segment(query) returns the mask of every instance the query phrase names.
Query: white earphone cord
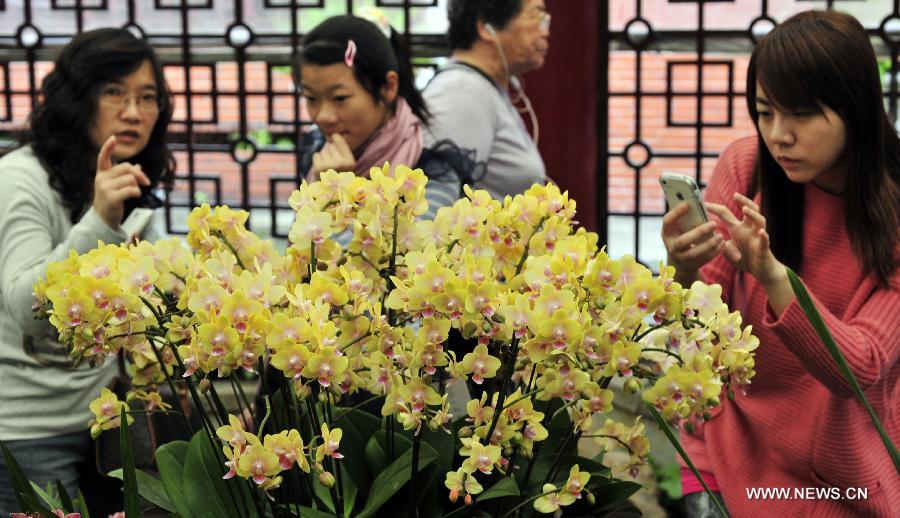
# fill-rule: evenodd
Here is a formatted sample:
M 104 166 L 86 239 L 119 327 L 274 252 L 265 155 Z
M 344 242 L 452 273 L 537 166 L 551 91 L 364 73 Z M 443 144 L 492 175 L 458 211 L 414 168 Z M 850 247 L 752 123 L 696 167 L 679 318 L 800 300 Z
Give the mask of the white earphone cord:
M 518 113 L 528 113 L 532 126 L 532 133 L 531 138 L 537 147 L 539 140 L 539 125 L 537 117 L 530 100 L 525 93 L 521 81 L 517 76 L 513 76 L 510 72 L 507 59 L 497 36 L 497 33 L 491 24 L 486 24 L 486 28 L 495 38 L 494 43 L 498 51 L 505 76 L 513 86 L 517 96 L 511 100 Z M 524 104 L 524 109 L 516 106 L 520 99 Z

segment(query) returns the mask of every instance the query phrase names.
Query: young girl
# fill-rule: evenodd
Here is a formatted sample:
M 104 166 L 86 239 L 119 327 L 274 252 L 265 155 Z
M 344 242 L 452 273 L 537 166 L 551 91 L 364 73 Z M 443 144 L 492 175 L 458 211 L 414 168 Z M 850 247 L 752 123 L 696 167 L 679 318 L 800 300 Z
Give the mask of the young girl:
M 54 68 L 42 83 L 42 100 L 31 116 L 29 134 L 24 145 L 0 159 L 0 320 L 0 379 L 3 385 L 0 407 L 0 437 L 25 471 L 25 477 L 43 487 L 58 478 L 74 499 L 79 482 L 89 498 L 82 474 L 96 474 L 91 441 L 87 425 L 92 415 L 88 405 L 117 373 L 116 361 L 108 361 L 103 367 L 74 366 L 49 323 L 32 317 L 33 286 L 46 274 L 48 263 L 65 259 L 72 249 L 82 254 L 97 246 L 98 241 L 118 244 L 130 238 L 119 226 L 134 206 L 152 204 L 151 189 L 171 179 L 175 165 L 165 143 L 166 130 L 173 111 L 158 58 L 147 44 L 123 29 L 100 29 L 79 34 L 61 51 Z M 2 456 L 0 459 L 0 517 L 19 510 Z M 121 504 L 103 509 L 90 500 L 92 514 L 121 511 Z M 115 498 L 116 492 L 99 497 L 104 501 Z
M 785 264 L 799 273 L 889 436 L 900 440 L 900 361 L 900 269 L 900 143 L 884 110 L 879 71 L 869 38 L 860 23 L 844 13 L 812 11 L 799 14 L 783 22 L 758 43 L 750 61 L 746 97 L 758 135 L 735 142 L 722 154 L 706 194 L 707 207 L 719 219 L 681 234 L 677 222 L 688 211 L 684 203 L 664 216 L 662 236 L 680 282 L 688 284 L 696 279 L 723 285 L 723 299 L 742 314 L 761 341 L 756 358 L 757 373 L 748 391 L 723 399 L 722 409 L 690 435 L 681 434 L 688 453 L 711 485 L 718 488 L 732 516 L 893 516 L 900 507 L 900 478 L 870 419 L 797 304 L 786 275 Z M 753 496 L 757 488 L 787 488 L 790 497 L 764 498 Z M 699 491 L 699 482 L 684 469 L 684 493 Z M 795 492 L 810 493 L 819 497 L 797 498 Z
M 460 196 L 461 182 L 468 182 L 478 167 L 470 155 L 447 140 L 425 149 L 423 142 L 423 126 L 427 123 L 428 111 L 414 84 L 407 52 L 400 36 L 385 22 L 374 23 L 362 18 L 348 15 L 332 17 L 314 28 L 304 40 L 298 70 L 298 79 L 310 116 L 317 126 L 307 137 L 307 164 L 300 164 L 307 172 L 307 181 L 315 181 L 321 172 L 331 169 L 367 175 L 371 167 L 381 167 L 386 162 L 422 168 L 430 179 L 426 192 L 429 203 L 428 217 L 432 217 L 439 207 L 452 204 Z

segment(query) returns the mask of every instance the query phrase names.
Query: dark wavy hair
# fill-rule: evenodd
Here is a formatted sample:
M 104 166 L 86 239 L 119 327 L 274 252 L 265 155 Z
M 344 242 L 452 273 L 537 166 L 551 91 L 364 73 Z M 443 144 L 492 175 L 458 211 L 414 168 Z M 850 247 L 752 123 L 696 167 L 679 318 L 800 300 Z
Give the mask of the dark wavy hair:
M 160 185 L 170 188 L 176 164 L 166 142 L 167 127 L 172 117 L 171 95 L 166 85 L 158 57 L 148 44 L 125 29 L 103 28 L 78 34 L 60 53 L 53 69 L 44 79 L 41 88 L 41 100 L 30 116 L 30 127 L 22 142 L 30 143 L 36 156 L 48 171 L 51 187 L 58 192 L 74 224 L 92 200 L 97 155 L 100 149 L 90 140 L 90 129 L 96 119 L 99 95 L 103 85 L 133 73 L 147 60 L 151 63 L 160 100 L 160 112 L 147 144 L 140 153 L 128 161 L 140 165 L 152 184 L 142 188 L 145 197 L 126 201 L 125 214 L 135 207 L 145 204 L 151 190 Z
M 842 195 L 849 238 L 854 252 L 867 274 L 874 275 L 881 286 L 887 286 L 898 265 L 898 250 L 900 243 L 900 141 L 884 109 L 880 74 L 872 45 L 862 25 L 853 16 L 833 11 L 806 11 L 785 20 L 759 42 L 751 57 L 748 71 L 746 97 L 751 117 L 758 128 L 759 113 L 756 108 L 757 81 L 769 97 L 769 101 L 781 110 L 820 113 L 825 105 L 839 115 L 845 124 L 847 139 L 844 158 L 848 166 L 846 188 Z M 792 268 L 801 268 L 804 186 L 791 182 L 767 149 L 760 134 L 754 177 L 754 192 L 761 192 L 763 212 L 767 219 L 773 254 Z
M 349 40 L 353 40 L 358 48 L 353 69 L 354 76 L 367 92 L 378 102 L 381 98 L 381 89 L 385 86 L 387 73 L 393 71 L 398 73 L 398 94 L 406 100 L 415 115 L 423 122 L 427 122 L 429 115 L 423 99 L 415 85 L 410 62 L 408 45 L 405 39 L 392 28 L 389 40 L 376 25 L 365 19 L 351 15 L 343 15 L 329 18 L 317 26 L 305 37 L 295 69 L 295 80 L 298 85 L 302 84 L 301 66 L 305 63 L 323 66 L 344 62 L 344 56 Z
M 449 22 L 448 37 L 451 50 L 470 49 L 478 37 L 477 21 L 481 21 L 491 24 L 497 31 L 501 30 L 514 18 L 519 15 L 523 7 L 523 0 L 450 0 L 448 7 L 448 16 Z

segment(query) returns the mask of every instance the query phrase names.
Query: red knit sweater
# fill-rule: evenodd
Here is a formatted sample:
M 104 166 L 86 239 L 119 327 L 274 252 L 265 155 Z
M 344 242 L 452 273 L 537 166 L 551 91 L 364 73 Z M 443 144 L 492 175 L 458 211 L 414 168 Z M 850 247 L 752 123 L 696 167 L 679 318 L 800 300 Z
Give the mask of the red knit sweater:
M 682 433 L 683 444 L 699 469 L 714 473 L 729 512 L 735 517 L 787 516 L 900 516 L 900 478 L 869 417 L 794 300 L 779 319 L 769 306 L 764 288 L 749 274 L 737 272 L 721 255 L 700 271 L 705 282 L 722 284 L 724 299 L 733 310 L 741 310 L 745 324 L 751 324 L 761 343 L 756 353 L 756 375 L 743 393 L 738 389 L 733 402 L 723 397 L 723 404 L 693 436 Z M 807 184 L 805 194 L 802 279 L 893 443 L 900 443 L 900 270 L 894 273 L 889 289 L 879 289 L 873 279 L 862 275 L 860 263 L 853 256 L 844 221 L 843 200 Z M 705 196 L 707 200 L 722 203 L 740 215 L 731 193 L 748 193 L 757 144 L 755 136 L 734 142 L 721 156 Z M 747 492 L 754 488 L 789 488 L 790 498 L 752 499 Z M 837 487 L 826 494 L 843 499 L 815 498 L 815 492 L 804 489 Z M 847 499 L 857 495 L 851 488 L 866 488 L 868 499 Z

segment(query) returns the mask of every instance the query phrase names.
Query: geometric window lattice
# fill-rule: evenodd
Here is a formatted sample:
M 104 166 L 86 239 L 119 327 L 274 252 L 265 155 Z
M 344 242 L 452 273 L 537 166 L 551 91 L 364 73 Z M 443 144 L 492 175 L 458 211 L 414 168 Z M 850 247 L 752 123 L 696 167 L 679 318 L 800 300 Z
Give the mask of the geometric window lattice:
M 600 39 L 607 56 L 608 83 L 599 101 L 608 107 L 608 116 L 600 132 L 607 140 L 599 143 L 601 156 L 600 193 L 606 192 L 606 200 L 598 204 L 607 211 L 599 216 L 606 221 L 606 239 L 611 255 L 632 254 L 654 269 L 666 255 L 660 239 L 661 218 L 666 208 L 657 178 L 667 170 L 692 176 L 703 186 L 711 174 L 719 155 L 731 141 L 755 133 L 744 102 L 747 63 L 754 44 L 782 20 L 802 10 L 838 8 L 856 17 L 869 32 L 882 66 L 885 107 L 895 121 L 900 110 L 900 5 L 896 2 L 784 0 L 776 3 L 765 0 L 728 1 L 724 0 L 610 0 L 606 3 L 607 25 Z
M 11 42 L 0 58 L 0 154 L 12 149 L 37 100 L 41 82 L 57 52 L 74 34 L 103 26 L 123 27 L 149 42 L 158 51 L 173 98 L 174 117 L 169 127 L 169 142 L 177 163 L 175 189 L 166 195 L 165 221 L 168 232 L 183 233 L 185 213 L 202 202 L 222 203 L 251 212 L 249 225 L 262 236 L 285 238 L 289 229 L 287 197 L 303 177 L 296 167 L 301 161 L 299 145 L 311 124 L 292 78 L 292 59 L 306 32 L 329 16 L 347 14 L 366 5 L 381 7 L 394 29 L 407 35 L 417 72 L 426 77 L 435 61 L 444 58 L 447 0 L 351 0 L 342 2 L 318 0 L 151 0 L 54 0 L 35 2 L 0 0 L 0 40 Z

